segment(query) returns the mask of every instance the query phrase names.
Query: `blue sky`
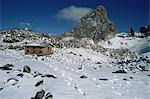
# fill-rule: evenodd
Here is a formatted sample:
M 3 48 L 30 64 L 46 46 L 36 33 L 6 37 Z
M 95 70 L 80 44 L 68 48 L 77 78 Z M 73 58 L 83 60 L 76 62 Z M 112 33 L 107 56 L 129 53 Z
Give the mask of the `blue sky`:
M 107 9 L 109 18 L 115 23 L 118 29 L 118 31 L 128 31 L 130 27 L 131 26 L 132 26 L 138 31 L 140 26 L 150 23 L 150 13 L 149 15 L 150 0 L 0 0 L 1 6 L 1 10 L 0 8 L 1 14 L 1 19 L 0 21 L 1 25 L 0 29 L 5 29 L 21 27 L 29 27 L 33 29 L 34 31 L 49 32 L 57 34 L 60 34 L 66 31 L 68 31 L 72 29 L 78 21 L 80 17 L 81 17 L 87 13 L 92 9 L 95 9 L 98 5 L 102 5 L 106 7 Z

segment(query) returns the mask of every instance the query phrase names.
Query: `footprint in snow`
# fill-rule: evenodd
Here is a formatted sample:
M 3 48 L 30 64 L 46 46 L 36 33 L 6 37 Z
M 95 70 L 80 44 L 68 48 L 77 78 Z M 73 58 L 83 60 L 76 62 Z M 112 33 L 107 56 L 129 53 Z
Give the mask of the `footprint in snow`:
M 70 82 L 67 82 L 67 85 L 70 86 L 71 85 Z
M 79 88 L 78 90 L 81 94 L 85 96 L 85 93 Z
M 66 76 L 65 75 L 65 71 L 62 71 L 62 77 Z
M 95 85 L 99 88 L 100 88 L 100 84 L 98 83 Z
M 71 67 L 71 71 L 74 71 L 73 67 L 72 69 Z
M 52 67 L 52 65 L 49 65 L 49 67 Z
M 72 81 L 72 78 L 70 77 L 67 78 Z
M 98 79 L 94 78 L 93 77 L 93 81 L 96 81 Z
M 50 64 L 46 63 L 44 64 L 48 65 Z
M 58 71 L 58 70 L 57 66 L 54 70 L 57 71 Z
M 113 90 L 114 93 L 120 96 L 122 95 L 120 92 L 114 91 Z

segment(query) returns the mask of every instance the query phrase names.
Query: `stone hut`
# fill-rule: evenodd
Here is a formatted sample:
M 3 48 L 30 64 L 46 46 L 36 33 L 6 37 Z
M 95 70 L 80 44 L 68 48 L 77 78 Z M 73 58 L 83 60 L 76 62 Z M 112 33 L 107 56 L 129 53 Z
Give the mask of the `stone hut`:
M 32 55 L 34 54 L 40 56 L 48 55 L 52 54 L 52 45 L 47 43 L 33 43 L 25 45 L 24 51 L 25 49 L 25 54 Z

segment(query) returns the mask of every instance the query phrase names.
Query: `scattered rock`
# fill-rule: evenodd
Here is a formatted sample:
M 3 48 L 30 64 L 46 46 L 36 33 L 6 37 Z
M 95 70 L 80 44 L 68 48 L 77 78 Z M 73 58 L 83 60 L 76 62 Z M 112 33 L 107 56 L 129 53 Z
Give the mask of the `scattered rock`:
M 8 82 L 13 81 L 17 81 L 15 82 L 20 81 L 18 79 L 14 78 L 10 78 L 6 81 Z
M 11 64 L 7 64 L 1 67 L 0 68 L 2 70 L 12 70 L 12 67 L 15 66 Z
M 12 85 L 16 85 L 19 80 L 15 78 L 9 78 L 7 81 L 8 84 Z
M 91 60 L 89 58 L 86 60 Z
M 22 77 L 23 77 L 23 74 L 21 73 L 19 74 L 16 75 Z
M 144 71 L 149 71 L 147 70 L 146 69 L 145 67 L 140 65 L 139 68 L 139 70 Z
M 72 52 L 68 53 L 71 54 L 76 55 L 76 54 Z
M 34 85 L 37 87 L 40 85 L 42 85 L 44 81 L 42 80 L 38 82 Z
M 97 62 L 96 64 L 101 64 L 101 62 Z
M 87 79 L 87 76 L 83 75 L 79 77 L 82 79 Z
M 57 79 L 56 78 L 55 76 L 50 74 L 48 74 L 40 76 L 43 77 L 53 78 Z
M 130 81 L 128 79 L 124 78 L 123 79 L 123 80 L 128 81 Z
M 103 78 L 98 79 L 100 80 L 107 81 L 109 79 Z
M 78 55 L 81 57 L 83 55 Z
M 53 96 L 51 92 L 48 92 L 45 97 L 45 99 L 53 99 Z
M 124 70 L 116 70 L 118 71 L 116 71 L 111 73 L 128 73 Z
M 34 78 L 38 76 L 44 75 L 42 74 L 37 72 L 33 72 L 35 73 Z
M 77 68 L 79 69 L 82 69 L 83 68 L 82 64 L 81 67 Z
M 34 98 L 33 96 L 31 99 L 42 99 L 44 97 L 45 93 L 45 92 L 46 91 L 42 90 L 38 92 L 37 92 Z
M 4 89 L 2 88 L 0 88 L 0 91 Z
M 135 79 L 133 77 L 129 77 L 131 79 Z
M 31 71 L 30 67 L 28 66 L 24 66 L 23 71 L 23 72 L 30 73 Z

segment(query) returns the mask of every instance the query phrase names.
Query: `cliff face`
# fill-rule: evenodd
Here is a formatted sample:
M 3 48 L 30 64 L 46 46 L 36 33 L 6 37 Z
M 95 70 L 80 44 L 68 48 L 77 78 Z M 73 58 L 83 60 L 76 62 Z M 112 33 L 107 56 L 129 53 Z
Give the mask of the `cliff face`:
M 98 6 L 98 7 L 90 12 L 85 16 L 83 16 L 77 24 L 72 31 L 62 34 L 62 36 L 71 36 L 79 39 L 84 38 L 90 38 L 94 40 L 96 42 L 103 39 L 104 40 L 110 38 L 116 34 L 117 30 L 115 25 L 110 21 L 107 15 L 107 13 L 106 8 L 102 6 Z

